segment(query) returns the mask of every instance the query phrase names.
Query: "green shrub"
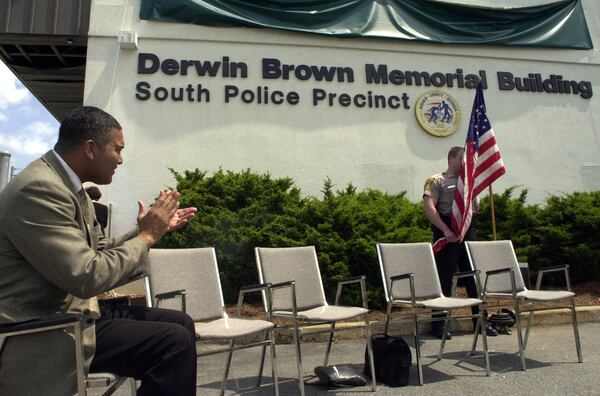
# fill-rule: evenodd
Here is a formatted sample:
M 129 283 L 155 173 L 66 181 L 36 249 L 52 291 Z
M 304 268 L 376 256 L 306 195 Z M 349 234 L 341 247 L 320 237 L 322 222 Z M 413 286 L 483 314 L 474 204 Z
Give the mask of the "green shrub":
M 181 207 L 194 206 L 198 208 L 196 218 L 187 225 L 183 230 L 166 235 L 160 243 L 159 247 L 199 247 L 214 246 L 217 252 L 224 295 L 227 302 L 234 302 L 240 286 L 258 283 L 257 273 L 253 249 L 257 246 L 292 246 L 299 245 L 306 227 L 300 220 L 298 213 L 304 201 L 290 178 L 273 179 L 267 174 L 261 175 L 248 170 L 238 173 L 220 170 L 208 177 L 205 172 L 197 170 L 181 173 L 174 172 L 178 190 L 181 192 Z
M 291 178 L 276 178 L 248 170 L 237 172 L 219 170 L 211 175 L 197 169 L 180 173 L 173 171 L 181 197 L 181 205 L 198 207 L 198 215 L 184 229 L 166 235 L 158 246 L 165 248 L 214 246 L 217 252 L 225 300 L 233 303 L 241 286 L 258 282 L 254 251 L 256 246 L 277 247 L 312 245 L 316 247 L 325 290 L 329 301 L 333 302 L 337 282 L 351 276 L 366 275 L 370 307 L 381 308 L 385 304 L 375 246 L 379 242 L 414 242 L 431 241 L 431 230 L 421 202 L 413 203 L 403 194 L 389 194 L 374 190 L 357 191 L 351 183 L 344 190 L 336 190 L 329 179 L 325 180 L 321 197 L 304 197 Z M 527 205 L 527 189 L 523 190 L 514 198 L 516 187 L 494 195 L 497 239 L 512 239 L 519 260 L 528 262 L 533 273 L 543 267 L 565 263 L 570 264 L 573 283 L 600 280 L 600 242 L 597 237 L 600 233 L 600 192 L 576 193 L 560 197 L 549 197 L 545 206 Z M 482 194 L 478 227 L 479 240 L 492 240 L 489 196 Z M 360 303 L 360 292 L 355 286 L 344 303 Z
M 369 300 L 379 306 L 384 302 L 375 248 L 376 242 L 402 242 L 430 240 L 429 225 L 423 215 L 422 205 L 411 203 L 403 193 L 392 195 L 373 190 L 358 192 L 351 184 L 341 191 L 334 191 L 330 180 L 325 180 L 322 199 L 314 197 L 302 197 L 299 190 L 289 178 L 274 179 L 267 174 L 259 174 L 248 170 L 238 173 L 220 170 L 210 176 L 199 170 L 181 172 L 173 172 L 181 195 L 181 205 L 198 207 L 197 216 L 183 230 L 166 235 L 158 247 L 197 247 L 214 246 L 217 253 L 226 302 L 234 302 L 240 286 L 258 282 L 253 250 L 257 246 L 279 247 L 312 245 L 316 246 L 322 276 L 328 299 L 332 301 L 338 281 L 356 275 L 367 275 Z M 349 302 L 356 303 L 359 299 L 359 288 L 349 288 Z
M 519 261 L 528 262 L 534 281 L 540 268 L 564 264 L 570 264 L 570 273 L 573 283 L 600 281 L 600 242 L 597 237 L 600 233 L 600 192 L 578 192 L 561 196 L 549 196 L 544 207 L 537 205 L 526 205 L 527 189 L 523 190 L 517 198 L 512 198 L 515 188 L 511 187 L 501 194 L 494 194 L 494 201 L 497 229 L 497 239 L 512 239 Z M 488 195 L 481 202 L 482 213 L 478 230 L 478 238 L 484 240 L 491 240 L 491 220 Z M 564 275 L 550 277 L 564 286 Z

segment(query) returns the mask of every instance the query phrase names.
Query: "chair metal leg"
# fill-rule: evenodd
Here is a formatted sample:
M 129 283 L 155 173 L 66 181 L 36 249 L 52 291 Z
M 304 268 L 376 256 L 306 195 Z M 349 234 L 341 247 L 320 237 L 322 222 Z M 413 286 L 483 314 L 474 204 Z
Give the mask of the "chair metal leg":
M 136 396 L 137 392 L 137 386 L 135 378 L 129 378 L 131 394 L 131 396 Z
M 76 323 L 74 329 L 75 347 L 76 369 L 77 391 L 78 396 L 87 396 L 86 385 L 84 371 L 84 360 L 83 356 L 82 335 L 81 327 L 80 323 Z
M 393 306 L 392 301 L 388 301 L 386 312 L 386 320 L 384 330 L 384 334 L 387 335 L 388 335 L 390 320 L 391 320 L 391 316 L 392 306 Z
M 486 329 L 486 321 L 485 317 L 486 315 L 485 310 L 481 307 L 478 320 L 478 327 L 480 324 L 480 328 L 482 339 L 482 343 L 484 354 L 486 370 L 486 376 L 490 376 L 490 367 L 488 349 Z
M 413 328 L 415 347 L 417 360 L 418 374 L 419 385 L 423 386 L 423 377 L 421 361 L 420 342 L 418 327 L 417 315 L 414 307 L 412 312 L 413 318 Z
M 262 383 L 264 365 L 266 353 L 266 349 L 267 345 L 265 343 L 262 347 L 262 351 L 261 356 L 259 369 L 258 376 L 257 387 L 260 387 Z M 269 336 L 269 334 L 268 330 L 265 334 L 265 339 L 263 340 L 267 341 Z
M 441 360 L 443 352 L 445 345 L 446 338 L 449 320 L 451 314 L 451 310 L 450 309 L 447 313 L 446 319 L 444 321 L 443 333 L 438 355 L 438 359 L 436 360 Z
M 520 314 L 520 309 L 518 301 L 515 300 L 514 302 L 516 322 L 517 327 L 519 350 L 521 362 L 521 367 L 524 372 L 526 369 L 525 353 L 523 343 L 523 339 Z
M 235 344 L 235 340 L 230 341 L 230 351 L 229 351 L 226 365 L 221 386 L 221 390 L 220 395 L 223 396 L 225 392 L 225 389 L 229 372 L 231 364 L 233 352 L 233 348 Z
M 575 299 L 574 298 L 572 299 L 571 310 L 572 322 L 574 333 L 575 340 L 578 359 L 578 362 L 581 363 L 583 362 L 580 340 L 576 315 Z
M 377 391 L 377 383 L 375 370 L 373 353 L 371 333 L 370 328 L 370 324 L 368 316 L 368 312 L 364 314 L 365 328 L 365 335 L 367 343 L 367 348 L 370 367 L 371 376 L 372 382 L 372 391 L 375 392 Z
M 330 329 L 330 331 L 329 338 L 324 361 L 324 366 L 328 365 L 329 358 L 331 350 L 334 333 L 335 326 L 336 322 L 332 322 Z
M 485 329 L 485 326 L 482 326 L 482 316 L 479 316 L 475 328 L 473 338 L 471 349 L 467 356 L 470 356 L 475 353 L 475 351 L 478 339 L 479 334 L 482 329 Z
M 276 355 L 275 338 L 274 330 L 272 328 L 268 333 L 270 337 L 270 349 L 272 373 L 275 396 L 279 396 L 278 380 L 277 361 Z M 263 362 L 264 364 L 264 357 Z M 262 370 L 261 373 L 262 376 Z
M 299 387 L 301 396 L 305 396 L 303 373 L 301 353 L 300 340 L 300 334 L 297 321 L 295 318 L 294 323 L 294 338 L 296 349 L 297 371 L 298 371 Z
M 535 311 L 530 311 L 526 329 L 525 336 L 523 344 L 523 348 L 526 349 L 527 346 L 530 329 L 531 326 L 533 322 L 534 312 Z

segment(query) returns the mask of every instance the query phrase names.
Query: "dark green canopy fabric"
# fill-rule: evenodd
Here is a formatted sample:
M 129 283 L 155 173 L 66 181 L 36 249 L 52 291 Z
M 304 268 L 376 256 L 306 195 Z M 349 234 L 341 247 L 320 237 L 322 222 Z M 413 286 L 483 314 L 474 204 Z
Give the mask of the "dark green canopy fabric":
M 593 47 L 580 0 L 564 0 L 538 6 L 517 8 L 488 8 L 453 4 L 430 0 L 271 0 L 261 1 L 239 0 L 142 0 L 140 18 L 145 19 L 190 23 L 213 26 L 274 28 L 340 37 L 371 37 L 422 41 L 436 43 L 499 45 L 588 49 Z

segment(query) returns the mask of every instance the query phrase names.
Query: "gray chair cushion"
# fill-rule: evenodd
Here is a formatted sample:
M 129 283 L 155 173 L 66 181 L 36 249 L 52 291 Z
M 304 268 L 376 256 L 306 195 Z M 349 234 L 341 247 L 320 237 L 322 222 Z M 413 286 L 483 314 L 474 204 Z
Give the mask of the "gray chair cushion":
M 440 310 L 445 310 L 461 308 L 474 306 L 482 304 L 482 300 L 471 298 L 464 298 L 442 297 L 437 298 L 424 300 L 415 301 L 417 306 L 422 307 Z M 406 305 L 411 305 L 411 301 L 407 300 L 394 300 L 394 304 L 395 303 Z
M 574 297 L 576 294 L 572 292 L 568 291 L 557 291 L 535 290 L 527 290 L 529 289 L 517 293 L 517 298 L 524 299 L 534 301 L 553 301 L 570 298 Z M 498 298 L 505 299 L 512 299 L 512 294 L 502 293 L 487 293 L 488 297 Z
M 309 321 L 335 321 L 351 319 L 369 312 L 368 310 L 360 307 L 338 306 L 333 306 L 327 305 L 307 310 L 296 312 L 299 318 Z M 273 311 L 274 316 L 287 317 L 292 317 L 292 311 Z
M 222 318 L 209 322 L 196 322 L 195 327 L 196 333 L 201 340 L 220 339 L 233 339 L 265 331 L 274 327 L 274 323 L 262 320 L 255 320 L 232 318 Z

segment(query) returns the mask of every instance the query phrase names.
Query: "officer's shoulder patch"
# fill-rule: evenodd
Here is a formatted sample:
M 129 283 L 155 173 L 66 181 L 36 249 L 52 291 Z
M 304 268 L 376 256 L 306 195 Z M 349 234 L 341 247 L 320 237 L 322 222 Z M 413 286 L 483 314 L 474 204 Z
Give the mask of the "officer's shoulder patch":
M 431 192 L 431 188 L 436 179 L 437 179 L 443 175 L 440 173 L 439 173 L 429 177 L 426 181 L 424 187 L 424 191 L 425 193 L 429 193 Z

